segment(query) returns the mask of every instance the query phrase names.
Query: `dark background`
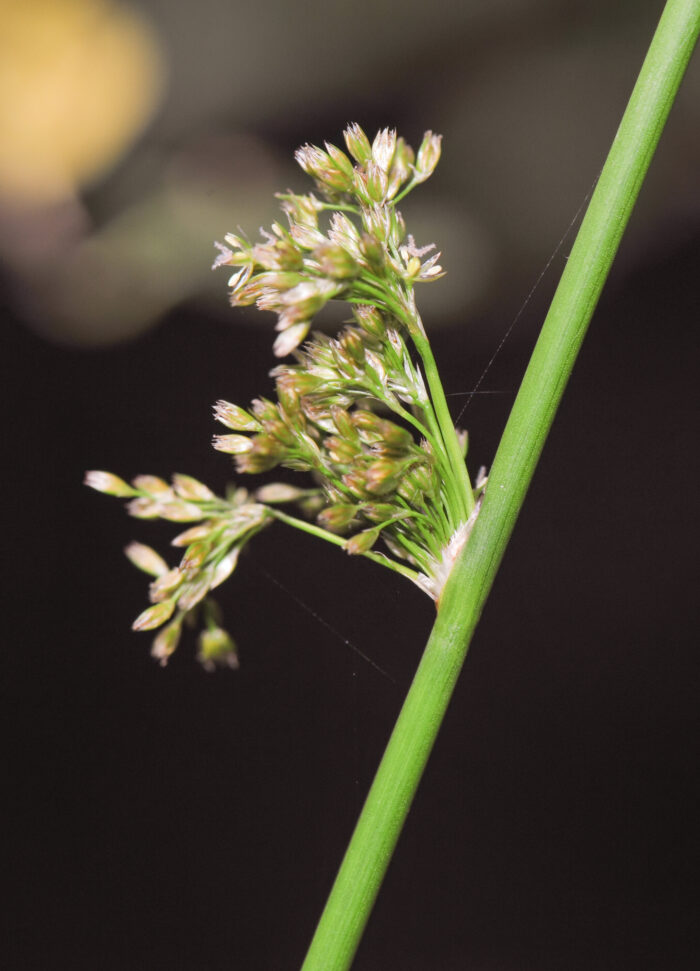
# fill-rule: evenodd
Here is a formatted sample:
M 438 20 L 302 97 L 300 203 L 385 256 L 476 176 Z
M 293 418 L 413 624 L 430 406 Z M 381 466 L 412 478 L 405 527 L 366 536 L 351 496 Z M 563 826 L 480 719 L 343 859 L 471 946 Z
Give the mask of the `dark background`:
M 272 326 L 264 316 L 227 310 L 224 276 L 181 292 L 178 259 L 206 268 L 212 249 L 184 237 L 171 263 L 158 218 L 143 221 L 140 267 L 178 298 L 158 305 L 131 280 L 130 258 L 89 264 L 81 250 L 70 266 L 85 266 L 96 302 L 57 311 L 46 291 L 66 255 L 58 245 L 31 264 L 5 254 L 1 330 L 4 403 L 4 735 L 7 741 L 5 967 L 21 969 L 287 969 L 298 968 L 433 620 L 432 604 L 402 579 L 281 527 L 259 535 L 219 598 L 240 651 L 241 670 L 206 674 L 186 638 L 165 670 L 148 658 L 148 636 L 129 633 L 129 623 L 145 604 L 146 581 L 119 552 L 133 537 L 166 549 L 172 528 L 127 519 L 118 502 L 81 486 L 85 468 L 110 469 L 120 474 L 189 472 L 220 491 L 231 473 L 228 459 L 210 449 L 212 402 L 221 397 L 243 404 L 270 388 Z M 694 339 L 698 316 L 697 158 L 697 67 L 674 113 L 561 407 L 427 771 L 354 965 L 357 971 L 553 971 L 561 969 L 688 969 L 696 967 L 697 668 L 694 638 L 696 459 Z M 146 5 L 170 58 L 169 95 L 136 146 L 68 199 L 5 207 L 5 221 L 27 252 L 56 230 L 55 214 L 77 206 L 90 224 L 70 240 L 77 248 L 105 238 L 126 202 L 147 208 L 162 168 L 138 169 L 145 156 L 201 158 L 197 190 L 220 201 L 220 157 L 201 148 L 215 137 L 254 138 L 272 160 L 284 160 L 303 140 L 338 139 L 345 121 L 356 117 L 369 131 L 393 123 L 415 144 L 428 126 L 445 133 L 445 163 L 414 203 L 423 241 L 454 234 L 457 256 L 444 246 L 454 308 L 433 297 L 434 350 L 456 415 L 567 228 L 598 171 L 637 68 L 598 69 L 616 42 L 638 66 L 661 5 L 622 5 L 613 32 L 597 5 L 505 4 L 501 24 L 436 33 L 407 44 L 406 91 L 391 72 L 401 60 L 400 37 L 363 51 L 358 92 L 333 84 L 323 97 L 313 85 L 297 113 L 285 110 L 285 76 L 266 77 L 260 118 L 220 105 L 215 126 L 192 108 L 175 136 L 173 100 L 184 85 L 176 40 L 155 3 Z M 471 430 L 470 470 L 490 461 L 571 241 L 569 237 L 555 257 L 480 388 L 461 420 Z M 501 111 L 495 107 L 463 137 L 446 106 L 458 87 L 474 92 L 494 61 L 513 64 Z M 535 128 L 552 129 L 546 151 L 509 120 L 525 110 L 517 92 L 540 70 L 538 56 L 564 65 L 556 83 L 563 107 L 527 102 Z M 587 121 L 575 94 L 603 73 L 612 120 L 576 151 L 569 140 Z M 201 67 L 218 30 L 211 19 L 188 48 Z M 459 290 L 465 251 L 486 277 Z M 222 209 L 212 238 L 239 224 L 238 211 Z M 582 153 L 593 158 L 569 188 L 564 173 Z M 70 326 L 93 309 L 107 330 Z M 230 76 L 254 94 L 260 80 L 229 68 Z M 131 325 L 116 333 L 119 291 Z M 544 216 L 538 173 L 554 198 Z M 283 167 L 269 193 L 298 177 Z M 267 20 L 249 37 L 265 47 Z M 570 47 L 578 36 L 593 38 L 582 53 Z M 459 44 L 479 53 L 465 67 Z M 444 215 L 429 214 L 433 191 Z

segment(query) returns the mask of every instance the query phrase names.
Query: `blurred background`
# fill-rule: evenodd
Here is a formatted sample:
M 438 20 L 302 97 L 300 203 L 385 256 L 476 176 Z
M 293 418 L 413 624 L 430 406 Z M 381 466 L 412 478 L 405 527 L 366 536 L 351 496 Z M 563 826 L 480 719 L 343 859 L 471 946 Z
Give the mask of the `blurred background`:
M 148 638 L 128 631 L 145 602 L 146 585 L 120 551 L 134 537 L 166 549 L 171 530 L 127 519 L 119 503 L 82 488 L 83 470 L 104 467 L 120 474 L 188 472 L 220 491 L 231 476 L 228 459 L 210 449 L 212 402 L 221 397 L 243 404 L 270 390 L 272 323 L 262 314 L 228 308 L 225 274 L 210 272 L 215 240 L 240 226 L 252 237 L 276 216 L 275 190 L 309 188 L 292 155 L 302 142 L 339 141 L 346 122 L 358 121 L 368 133 L 390 124 L 416 147 L 427 127 L 444 134 L 443 158 L 433 180 L 404 203 L 404 215 L 419 244 L 436 241 L 449 275 L 418 295 L 455 413 L 470 430 L 471 470 L 490 463 L 534 340 L 663 5 L 657 0 L 477 0 L 282 4 L 175 0 L 0 0 L 0 345 L 5 401 L 4 712 L 8 752 L 6 963 L 15 969 L 292 969 L 299 965 L 432 622 L 432 605 L 405 582 L 305 537 L 272 530 L 261 535 L 219 598 L 242 657 L 240 671 L 205 674 L 187 640 L 164 671 L 148 658 Z M 487 971 L 693 968 L 698 677 L 692 637 L 694 547 L 689 527 L 697 482 L 694 351 L 700 246 L 700 66 L 696 58 L 687 75 L 560 411 L 423 784 L 356 960 L 357 971 Z M 516 316 L 517 322 L 475 396 L 469 396 Z

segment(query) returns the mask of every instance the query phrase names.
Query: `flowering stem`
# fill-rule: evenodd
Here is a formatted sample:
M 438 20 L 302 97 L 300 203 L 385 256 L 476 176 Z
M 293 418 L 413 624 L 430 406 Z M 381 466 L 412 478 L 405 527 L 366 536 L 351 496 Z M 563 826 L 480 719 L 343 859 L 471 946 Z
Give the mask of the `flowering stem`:
M 443 590 L 436 622 L 364 807 L 303 966 L 303 971 L 348 971 L 407 814 L 489 592 L 570 373 L 700 30 L 700 0 L 668 0 L 658 27 L 559 284 L 500 443 L 480 514 Z

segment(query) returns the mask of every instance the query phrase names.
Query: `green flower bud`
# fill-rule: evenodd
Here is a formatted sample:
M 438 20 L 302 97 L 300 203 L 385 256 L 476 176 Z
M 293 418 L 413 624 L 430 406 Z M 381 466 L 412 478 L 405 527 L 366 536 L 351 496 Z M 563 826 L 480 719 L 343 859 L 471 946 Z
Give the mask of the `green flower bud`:
M 149 596 L 152 602 L 158 603 L 168 599 L 181 585 L 184 581 L 184 576 L 178 567 L 169 570 L 165 573 L 161 575 L 149 585 Z
M 372 148 L 365 133 L 357 123 L 352 123 L 347 127 L 343 133 L 345 142 L 349 152 L 355 160 L 361 165 L 365 164 L 372 158 Z
M 193 579 L 197 574 L 205 562 L 211 549 L 211 541 L 199 540 L 191 544 L 187 549 L 180 563 L 179 568 L 187 580 Z
M 187 546 L 196 541 L 209 537 L 212 532 L 220 527 L 221 521 L 213 520 L 207 520 L 206 522 L 190 528 L 179 534 L 171 541 L 171 545 L 177 547 L 182 547 Z
M 115 475 L 109 472 L 93 470 L 86 472 L 84 479 L 84 484 L 89 487 L 106 494 L 118 497 L 129 497 L 137 495 L 137 491 L 129 485 L 122 479 Z
M 377 275 L 384 275 L 385 265 L 385 251 L 383 246 L 376 238 L 369 234 L 365 233 L 361 238 L 360 245 L 360 251 L 366 262 L 370 270 Z
M 179 497 L 185 500 L 198 501 L 211 501 L 216 499 L 214 493 L 206 486 L 193 477 L 182 474 L 175 474 L 172 478 L 173 484 L 175 491 Z
M 352 463 L 360 451 L 359 443 L 347 440 L 338 436 L 329 436 L 324 441 L 324 447 L 332 462 L 344 465 L 348 465 Z
M 274 403 L 266 399 L 254 399 L 251 404 L 251 408 L 256 418 L 261 423 L 267 420 L 275 420 L 278 416 L 278 411 Z
M 418 151 L 415 165 L 416 177 L 417 181 L 424 181 L 431 176 L 438 163 L 441 153 L 441 136 L 435 135 L 430 131 L 426 131 L 422 142 Z
M 144 572 L 157 577 L 167 573 L 168 569 L 168 565 L 158 553 L 148 546 L 137 542 L 132 542 L 124 550 L 125 554 L 132 564 Z
M 182 618 L 178 617 L 161 630 L 157 635 L 152 643 L 150 652 L 152 657 L 159 662 L 161 666 L 165 666 L 177 647 L 181 635 L 182 623 Z
M 360 268 L 351 255 L 342 246 L 332 243 L 324 243 L 313 252 L 313 258 L 318 261 L 320 270 L 326 275 L 334 279 L 341 280 L 347 279 L 357 276 Z
M 381 531 L 380 527 L 374 527 L 374 528 L 363 531 L 356 534 L 349 538 L 345 543 L 344 547 L 347 552 L 352 555 L 358 555 L 369 551 L 377 540 Z
M 236 645 L 228 633 L 220 627 L 212 627 L 201 632 L 198 639 L 198 659 L 207 672 L 214 671 L 217 666 L 226 666 L 236 670 L 239 666 Z
M 402 465 L 388 458 L 380 458 L 370 463 L 365 473 L 366 488 L 369 493 L 379 495 L 385 495 L 390 492 L 395 491 L 400 480 L 402 469 Z
M 158 515 L 162 518 L 175 522 L 184 522 L 200 520 L 203 518 L 201 509 L 197 506 L 180 500 L 159 503 L 158 508 Z
M 369 162 L 366 169 L 367 179 L 366 186 L 370 199 L 376 203 L 380 204 L 385 202 L 388 189 L 388 179 L 387 172 L 381 167 L 373 162 Z
M 170 618 L 175 608 L 175 599 L 169 599 L 155 604 L 144 611 L 139 615 L 132 625 L 133 631 L 139 631 L 151 629 L 158 627 Z
M 310 328 L 310 322 L 305 321 L 293 325 L 285 329 L 278 335 L 273 344 L 273 352 L 276 357 L 285 357 L 298 347 L 307 335 Z
M 271 504 L 284 503 L 296 501 L 307 495 L 308 490 L 301 489 L 284 483 L 270 483 L 259 488 L 254 495 L 259 502 Z
M 361 510 L 366 518 L 375 523 L 383 523 L 393 518 L 401 511 L 400 508 L 388 503 L 370 502 L 362 505 Z
M 205 597 L 209 590 L 214 570 L 207 569 L 199 574 L 195 580 L 184 584 L 178 600 L 178 605 L 179 609 L 185 612 L 189 611 Z
M 320 526 L 333 532 L 341 532 L 348 527 L 357 514 L 357 506 L 350 504 L 342 504 L 342 503 L 326 507 L 317 515 L 317 521 Z
M 336 428 L 341 436 L 345 439 L 352 442 L 359 442 L 359 436 L 355 427 L 347 410 L 333 403 L 330 407 L 330 412 Z
M 252 440 L 246 436 L 240 435 L 223 435 L 221 436 L 214 436 L 212 443 L 215 449 L 226 453 L 236 455 L 251 451 L 253 447 Z
M 226 580 L 231 575 L 237 564 L 240 552 L 240 547 L 233 547 L 227 555 L 222 558 L 215 566 L 209 588 L 210 590 L 214 589 Z
M 391 166 L 397 143 L 397 138 L 396 131 L 385 128 L 377 133 L 372 144 L 372 157 L 373 161 L 384 173 L 388 173 Z
M 354 307 L 353 311 L 355 318 L 365 332 L 374 337 L 380 339 L 384 337 L 386 333 L 386 328 L 379 310 L 375 307 L 364 305 Z
M 248 412 L 236 405 L 224 400 L 218 400 L 214 407 L 214 416 L 216 420 L 232 430 L 238 432 L 246 431 L 253 432 L 261 430 L 261 425 Z
M 132 481 L 133 486 L 138 490 L 146 493 L 151 496 L 159 498 L 165 498 L 172 495 L 172 488 L 162 479 L 152 475 L 140 475 L 135 477 Z
M 325 141 L 324 143 L 326 150 L 333 164 L 339 172 L 342 172 L 351 183 L 354 173 L 354 168 L 352 163 L 345 153 L 334 145 Z

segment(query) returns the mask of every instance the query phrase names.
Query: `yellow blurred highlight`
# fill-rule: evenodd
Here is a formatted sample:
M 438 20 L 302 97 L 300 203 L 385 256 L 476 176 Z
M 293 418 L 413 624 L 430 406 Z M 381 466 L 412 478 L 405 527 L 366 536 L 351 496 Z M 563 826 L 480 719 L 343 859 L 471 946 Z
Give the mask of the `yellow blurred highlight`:
M 41 205 L 74 195 L 75 190 L 98 177 L 119 159 L 149 120 L 160 98 L 164 75 L 162 54 L 155 34 L 140 15 L 124 5 L 103 0 L 0 0 L 0 194 L 18 204 Z

